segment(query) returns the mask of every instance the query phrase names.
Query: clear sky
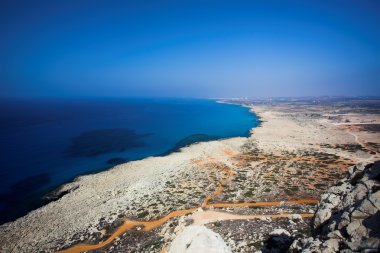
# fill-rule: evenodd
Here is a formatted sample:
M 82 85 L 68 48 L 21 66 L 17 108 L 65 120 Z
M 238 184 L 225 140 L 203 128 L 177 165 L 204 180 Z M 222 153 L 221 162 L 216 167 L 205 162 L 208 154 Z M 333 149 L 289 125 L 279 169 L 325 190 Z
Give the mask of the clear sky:
M 230 97 L 336 95 L 380 95 L 380 1 L 357 0 L 325 1 L 274 1 L 270 0 L 232 1 L 142 1 L 54 0 L 42 1 L 0 0 L 0 97 L 27 96 L 149 96 L 180 97 Z

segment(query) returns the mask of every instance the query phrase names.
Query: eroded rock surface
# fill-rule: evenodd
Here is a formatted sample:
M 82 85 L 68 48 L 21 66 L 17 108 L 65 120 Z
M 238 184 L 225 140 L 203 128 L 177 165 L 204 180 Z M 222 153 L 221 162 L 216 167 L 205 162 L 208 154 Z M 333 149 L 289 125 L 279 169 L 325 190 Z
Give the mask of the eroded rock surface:
M 231 253 L 231 249 L 228 247 L 219 234 L 216 233 L 202 225 L 192 225 L 185 228 L 172 243 L 170 248 L 169 253 Z
M 380 251 L 380 160 L 372 164 L 355 166 L 350 168 L 348 177 L 342 180 L 335 186 L 330 188 L 329 191 L 321 196 L 321 201 L 318 205 L 313 222 L 313 229 L 315 233 L 315 237 L 303 238 L 295 240 L 290 248 L 291 252 L 375 252 Z

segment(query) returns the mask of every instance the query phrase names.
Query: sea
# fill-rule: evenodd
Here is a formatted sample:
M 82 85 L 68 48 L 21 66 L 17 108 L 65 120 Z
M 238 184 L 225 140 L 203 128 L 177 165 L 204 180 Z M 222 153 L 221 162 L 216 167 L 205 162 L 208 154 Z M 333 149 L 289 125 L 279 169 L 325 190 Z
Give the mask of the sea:
M 10 99 L 0 101 L 0 224 L 14 220 L 49 202 L 43 197 L 49 192 L 81 175 L 94 173 L 108 169 L 118 164 L 153 156 L 166 155 L 192 143 L 241 136 L 248 137 L 251 129 L 259 124 L 259 119 L 244 106 L 219 103 L 215 100 L 203 99 L 147 98 L 112 98 L 66 99 Z

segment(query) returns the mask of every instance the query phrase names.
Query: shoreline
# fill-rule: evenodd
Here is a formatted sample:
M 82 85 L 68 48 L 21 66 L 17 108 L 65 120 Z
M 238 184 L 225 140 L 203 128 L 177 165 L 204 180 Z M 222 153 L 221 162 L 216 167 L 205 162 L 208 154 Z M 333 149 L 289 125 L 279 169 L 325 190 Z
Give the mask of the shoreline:
M 252 134 L 252 130 L 257 127 L 259 127 L 261 123 L 260 116 L 256 114 L 252 108 L 248 106 L 234 103 L 224 103 L 223 101 L 213 100 L 217 103 L 220 103 L 238 106 L 248 108 L 248 112 L 258 119 L 258 123 L 257 126 L 250 128 L 247 133 L 247 136 L 222 137 L 217 137 L 213 139 L 202 141 L 195 141 L 188 144 L 184 146 L 177 147 L 178 143 L 192 135 L 190 135 L 181 140 L 172 148 L 166 151 L 161 154 L 145 157 L 141 159 L 129 160 L 126 162 L 114 165 L 108 167 L 108 166 L 90 173 L 86 173 L 78 175 L 74 177 L 66 182 L 59 185 L 52 190 L 46 193 L 43 198 L 47 197 L 48 199 L 52 197 L 52 200 L 41 206 L 39 208 L 44 206 L 54 201 L 58 200 L 66 194 L 71 192 L 70 191 L 64 194 L 57 198 L 53 196 L 48 196 L 55 191 L 59 196 L 64 191 L 68 191 L 65 187 L 68 183 L 69 185 L 83 176 L 89 176 L 111 170 L 116 167 L 125 164 L 132 162 L 138 161 L 142 161 L 148 158 L 165 157 L 175 153 L 181 152 L 182 149 L 200 143 L 205 143 L 213 141 L 221 141 L 236 138 L 250 138 Z M 3 222 L 0 226 L 4 224 Z M 20 218 L 23 216 L 19 217 Z
M 162 157 L 167 156 L 173 153 L 180 152 L 182 148 L 183 148 L 202 142 L 214 141 L 218 141 L 233 138 L 238 138 L 242 137 L 245 138 L 249 138 L 251 133 L 252 127 L 247 132 L 247 133 L 241 136 L 226 137 L 222 137 L 214 136 L 216 137 L 209 140 L 202 140 L 200 141 L 196 140 L 183 146 L 178 147 L 178 143 L 192 136 L 192 134 L 178 141 L 173 147 L 162 153 L 145 157 L 138 159 L 133 159 L 122 163 L 114 164 L 107 165 L 102 168 L 96 169 L 98 170 L 84 172 L 74 176 L 57 185 L 49 187 L 47 190 L 42 191 L 41 198 L 35 200 L 36 206 L 17 218 L 0 223 L 0 226 L 7 223 L 12 222 L 28 214 L 33 211 L 45 206 L 54 201 L 57 201 L 65 195 L 69 193 L 74 189 L 76 189 L 76 186 L 71 189 L 68 185 L 76 181 L 83 176 L 88 176 L 100 173 L 106 171 L 111 170 L 115 167 L 126 163 L 143 160 L 147 158 L 154 157 Z M 255 113 L 248 110 L 251 116 L 256 117 Z M 212 100 L 216 103 L 219 102 L 216 100 Z M 230 104 L 233 105 L 240 106 L 237 104 Z M 244 105 L 240 107 L 245 107 Z
M 295 200 L 319 197 L 320 193 L 335 182 L 351 162 L 343 159 L 353 156 L 349 151 L 319 146 L 323 144 L 346 143 L 355 139 L 343 130 L 333 128 L 332 124 L 302 113 L 289 111 L 289 107 L 282 108 L 265 105 L 253 105 L 253 112 L 261 118 L 259 126 L 250 131 L 250 137 L 237 137 L 221 140 L 193 144 L 167 156 L 161 157 L 151 157 L 116 166 L 109 170 L 92 175 L 79 177 L 76 181 L 65 185 L 66 188 L 77 187 L 60 199 L 30 213 L 14 222 L 0 226 L 0 236 L 4 237 L 0 249 L 16 252 L 25 252 L 39 250 L 46 252 L 54 252 L 82 242 L 95 243 L 105 240 L 118 226 L 124 216 L 131 220 L 150 221 L 162 217 L 165 213 L 197 207 L 208 194 L 209 205 L 216 203 L 230 203 Z M 173 220 L 149 233 L 163 239 L 165 243 L 170 243 L 177 232 L 165 233 L 175 221 L 181 223 L 185 216 Z M 237 207 L 216 207 L 209 206 L 205 208 L 218 208 L 226 212 L 231 208 L 239 215 L 259 215 L 258 210 L 242 207 L 238 204 L 233 204 Z M 132 242 L 127 243 L 129 237 L 113 242 L 109 247 L 134 247 Z M 225 165 L 232 171 L 232 179 L 224 179 L 225 174 L 219 172 Z M 218 190 L 217 182 L 223 182 L 224 188 L 216 195 L 209 195 Z M 366 157 L 365 153 L 359 150 L 355 153 L 355 157 Z M 139 235 L 138 227 L 127 233 Z M 42 225 L 42 220 L 50 220 L 52 224 Z M 271 207 L 272 212 L 279 213 L 278 207 Z M 305 179 L 300 180 L 297 171 L 301 172 L 300 176 Z M 299 206 L 303 210 L 308 211 L 307 207 Z M 298 162 L 301 170 L 293 164 Z M 20 233 L 26 235 L 22 238 L 18 237 Z M 290 182 L 295 186 L 286 186 Z M 278 166 L 283 170 L 278 172 Z M 327 165 L 330 169 L 324 170 Z
M 204 142 L 200 143 L 196 143 L 184 148 L 181 148 L 180 152 L 174 152 L 169 155 L 162 157 L 148 157 L 141 160 L 134 161 L 124 164 L 118 165 L 107 170 L 94 174 L 78 176 L 74 181 L 65 184 L 61 186 L 61 191 L 70 191 L 61 198 L 51 202 L 37 209 L 30 212 L 26 215 L 17 219 L 17 220 L 0 225 L 0 237 L 3 232 L 7 232 L 8 229 L 3 230 L 2 228 L 10 226 L 14 226 L 19 227 L 20 223 L 27 224 L 29 219 L 34 216 L 38 216 L 42 213 L 42 217 L 44 212 L 48 209 L 56 209 L 56 205 L 68 196 L 68 195 L 75 194 L 77 189 L 80 188 L 79 184 L 84 180 L 88 182 L 95 180 L 96 177 L 100 177 L 105 174 L 110 174 L 119 173 L 123 166 L 128 166 L 128 167 L 132 166 L 136 169 L 136 163 L 143 163 L 150 162 L 153 160 L 170 159 L 174 156 L 186 156 L 189 149 L 198 148 L 195 146 L 203 146 L 209 142 Z M 246 137 L 232 137 L 234 138 L 229 138 L 223 141 L 236 141 L 236 139 L 241 139 Z M 9 251 L 12 252 L 27 252 L 29 251 L 24 251 L 19 248 L 15 251 Z M 143 195 L 144 191 L 134 191 L 134 193 L 140 193 L 140 195 Z M 101 215 L 101 218 L 109 216 L 107 215 Z M 89 223 L 82 224 L 87 227 Z M 126 169 L 125 173 L 128 174 L 128 169 Z M 59 241 L 60 236 L 55 239 Z M 210 141 L 215 143 L 220 141 Z M 54 243 L 54 248 L 58 246 Z M 2 249 L 3 245 L 0 245 L 0 249 Z M 118 217 L 113 216 L 114 220 Z M 134 199 L 137 196 L 133 196 Z M 146 175 L 143 176 L 146 178 Z M 74 224 L 70 222 L 72 225 Z

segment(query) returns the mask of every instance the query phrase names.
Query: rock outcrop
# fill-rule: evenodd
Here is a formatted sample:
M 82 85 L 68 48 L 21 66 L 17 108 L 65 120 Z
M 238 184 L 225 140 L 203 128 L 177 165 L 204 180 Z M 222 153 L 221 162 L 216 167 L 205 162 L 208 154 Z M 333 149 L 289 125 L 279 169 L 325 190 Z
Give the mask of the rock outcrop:
M 230 249 L 223 240 L 220 235 L 205 227 L 201 225 L 192 225 L 185 228 L 174 240 L 169 250 L 169 253 L 231 253 Z
M 314 237 L 296 239 L 292 244 L 289 250 L 292 252 L 378 252 L 380 249 L 380 160 L 372 164 L 356 166 L 350 168 L 347 178 L 343 179 L 335 186 L 330 188 L 329 191 L 321 196 L 321 201 L 318 205 L 313 221 L 313 227 Z

